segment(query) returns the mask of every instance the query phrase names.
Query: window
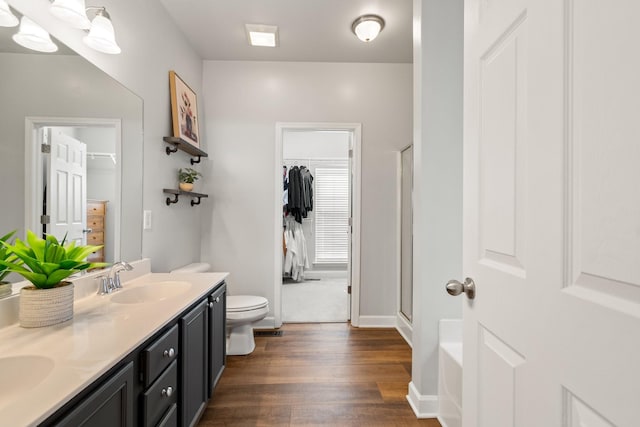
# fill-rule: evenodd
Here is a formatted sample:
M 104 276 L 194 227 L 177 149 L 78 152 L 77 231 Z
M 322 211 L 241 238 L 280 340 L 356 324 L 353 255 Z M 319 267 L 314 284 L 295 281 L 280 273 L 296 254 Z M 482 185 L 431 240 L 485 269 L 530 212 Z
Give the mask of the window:
M 349 170 L 345 161 L 344 165 L 321 166 L 315 167 L 314 184 L 315 241 L 315 263 L 348 263 L 349 229 Z

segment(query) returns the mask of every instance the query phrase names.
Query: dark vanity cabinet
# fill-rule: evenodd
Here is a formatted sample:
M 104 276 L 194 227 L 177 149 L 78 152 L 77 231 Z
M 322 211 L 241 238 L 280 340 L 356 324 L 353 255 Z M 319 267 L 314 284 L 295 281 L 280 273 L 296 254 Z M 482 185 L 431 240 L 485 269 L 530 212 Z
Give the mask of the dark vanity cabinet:
M 115 365 L 112 369 L 43 422 L 41 426 L 131 427 L 136 426 L 189 427 L 197 424 L 204 411 L 225 366 L 226 350 L 226 284 L 222 282 L 214 287 L 202 298 L 195 302 L 175 318 L 169 320 L 163 328 Z
M 134 370 L 133 363 L 129 362 L 113 374 L 102 384 L 86 395 L 80 403 L 76 405 L 74 409 L 55 424 L 59 426 L 70 427 L 82 426 L 103 427 L 133 427 L 134 414 Z
M 210 356 L 208 393 L 208 397 L 211 397 L 214 389 L 218 382 L 223 372 L 226 365 L 226 285 L 223 284 L 212 293 L 209 298 L 209 328 L 210 332 L 209 347 Z
M 195 425 L 206 407 L 208 400 L 208 378 L 209 356 L 208 350 L 209 340 L 209 332 L 208 299 L 202 301 L 187 314 L 180 319 L 181 347 L 182 351 L 181 364 L 181 395 L 180 416 L 183 427 Z

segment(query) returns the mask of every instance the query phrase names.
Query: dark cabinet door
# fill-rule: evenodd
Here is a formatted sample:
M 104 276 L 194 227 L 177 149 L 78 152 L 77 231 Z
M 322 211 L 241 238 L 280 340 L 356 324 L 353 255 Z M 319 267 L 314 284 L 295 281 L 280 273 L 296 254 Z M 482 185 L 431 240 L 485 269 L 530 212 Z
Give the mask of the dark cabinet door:
M 204 299 L 194 309 L 180 319 L 181 378 L 180 413 L 181 426 L 192 426 L 196 424 L 206 407 L 208 399 L 208 367 L 209 363 L 208 352 L 208 300 Z
M 210 355 L 209 378 L 209 398 L 213 393 L 213 391 L 221 376 L 226 364 L 226 286 L 224 283 L 213 292 L 209 298 L 209 327 L 210 331 L 209 350 Z
M 131 361 L 85 398 L 67 415 L 54 425 L 73 427 L 79 426 L 88 427 L 133 427 L 133 410 L 134 402 L 133 391 L 134 371 L 133 364 Z

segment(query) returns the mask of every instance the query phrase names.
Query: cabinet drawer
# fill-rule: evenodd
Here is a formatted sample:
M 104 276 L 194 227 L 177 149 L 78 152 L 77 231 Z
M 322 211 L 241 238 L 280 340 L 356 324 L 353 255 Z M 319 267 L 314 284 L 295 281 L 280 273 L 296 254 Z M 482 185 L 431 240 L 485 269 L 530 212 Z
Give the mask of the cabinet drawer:
M 178 376 L 177 361 L 174 361 L 160 376 L 143 395 L 143 404 L 144 426 L 156 426 L 171 405 L 176 405 L 178 393 Z
M 157 425 L 157 427 L 178 427 L 178 417 L 177 404 L 173 404 Z
M 101 231 L 95 231 L 87 234 L 87 244 L 94 245 L 102 245 L 104 242 L 104 233 Z
M 142 352 L 142 356 L 144 368 L 144 386 L 148 387 L 163 370 L 172 362 L 177 359 L 179 346 L 179 335 L 178 326 L 174 325 L 170 330 L 159 338 Z
M 87 227 L 92 229 L 94 232 L 99 231 L 103 231 L 104 229 L 104 216 L 93 216 L 93 215 L 87 217 Z
M 87 261 L 92 263 L 95 262 L 104 262 L 104 249 L 102 248 L 92 253 L 87 257 Z
M 105 211 L 105 205 L 104 203 L 100 203 L 88 202 L 87 205 L 87 215 L 104 215 Z

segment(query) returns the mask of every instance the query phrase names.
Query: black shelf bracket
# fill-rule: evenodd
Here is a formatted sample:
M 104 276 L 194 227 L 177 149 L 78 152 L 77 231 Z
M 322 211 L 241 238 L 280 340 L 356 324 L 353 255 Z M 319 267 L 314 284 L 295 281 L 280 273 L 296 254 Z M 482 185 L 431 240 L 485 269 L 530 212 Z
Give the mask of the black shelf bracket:
M 166 150 L 166 154 L 169 155 L 178 151 L 178 147 L 175 145 L 171 147 L 167 146 L 165 152 Z
M 180 195 L 183 195 L 192 198 L 191 202 L 191 206 L 201 205 L 201 199 L 209 196 L 207 194 L 192 192 L 173 189 L 163 189 L 164 194 L 171 194 L 174 196 L 172 200 L 171 196 L 166 198 L 166 205 L 169 206 L 172 204 L 177 203 Z
M 175 193 L 173 201 L 170 196 L 166 198 L 166 202 L 167 206 L 171 206 L 170 205 L 178 202 L 179 196 L 180 195 L 176 194 Z
M 191 165 L 193 165 L 197 164 L 201 162 L 201 157 L 203 156 L 198 155 L 197 158 L 197 160 L 193 160 L 195 159 L 193 158 L 190 159 Z

